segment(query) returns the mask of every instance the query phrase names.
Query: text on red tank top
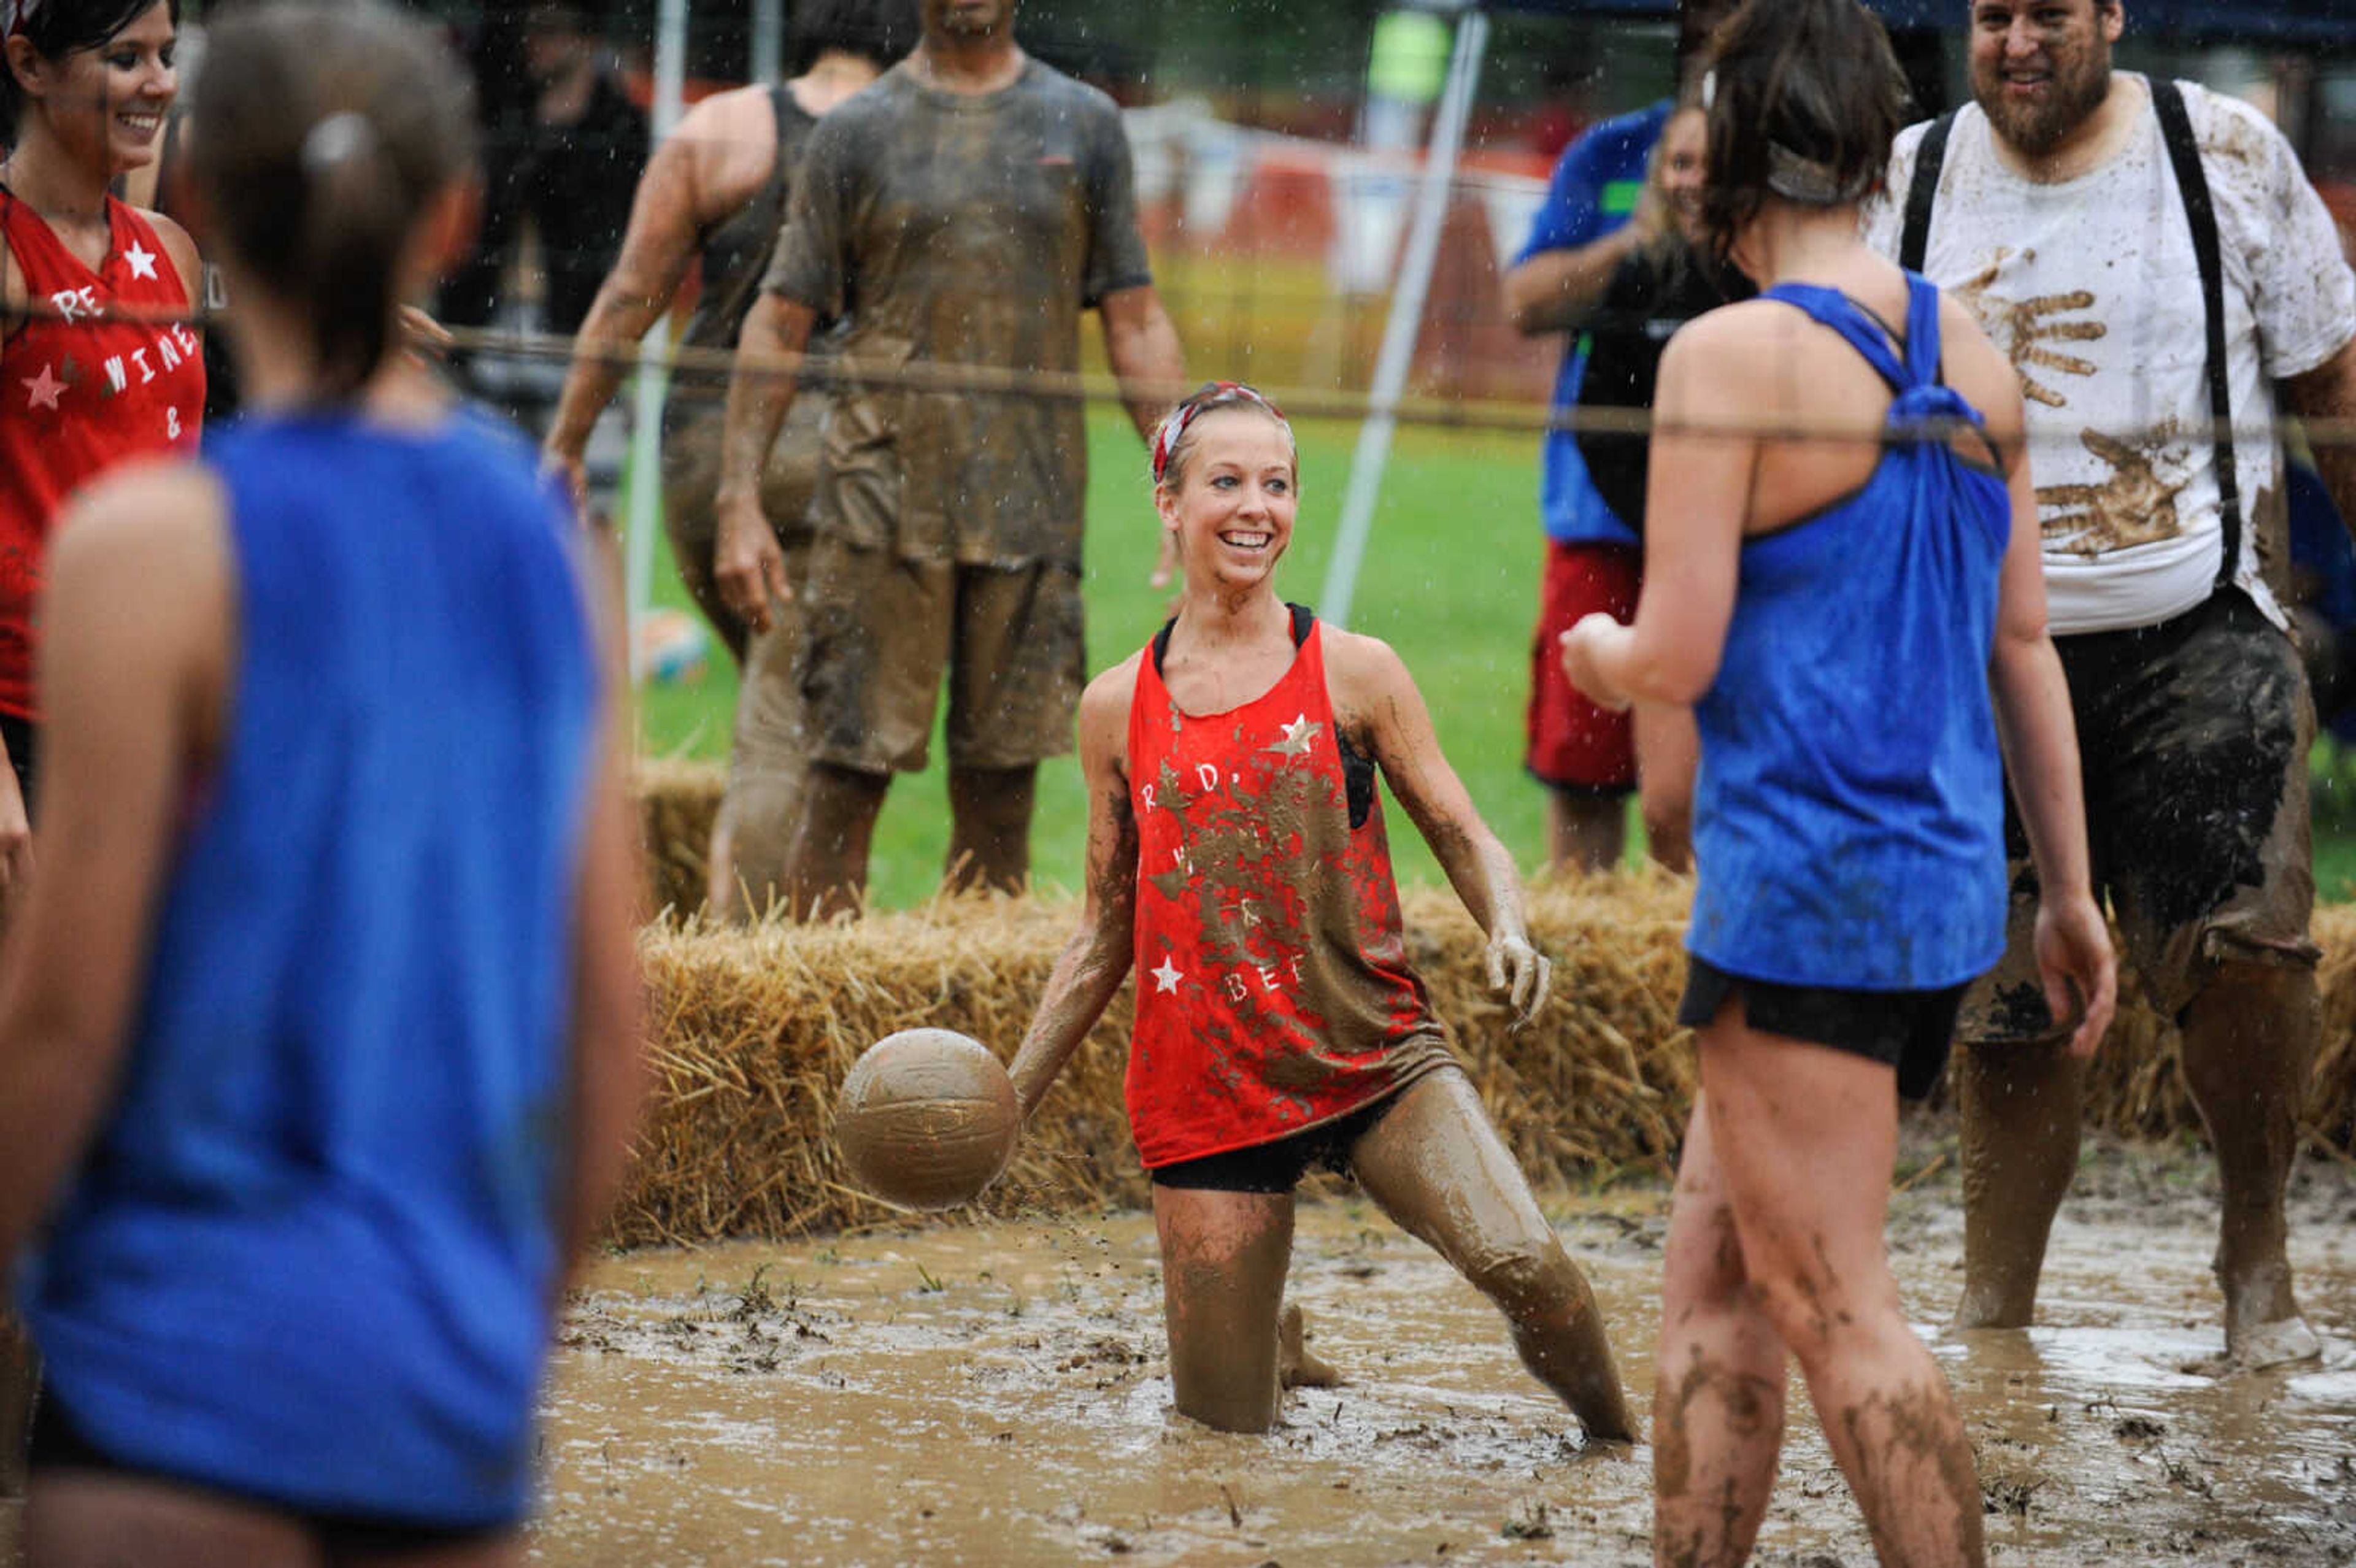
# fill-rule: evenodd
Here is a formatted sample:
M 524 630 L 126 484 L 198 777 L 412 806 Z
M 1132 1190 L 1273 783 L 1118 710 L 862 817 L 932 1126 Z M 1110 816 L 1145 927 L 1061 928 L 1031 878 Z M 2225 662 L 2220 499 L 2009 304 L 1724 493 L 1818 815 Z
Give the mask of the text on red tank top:
M 1146 651 L 1133 700 L 1130 740 L 1130 795 L 1141 845 L 1135 949 L 1138 1004 L 1130 1069 L 1131 1127 L 1148 1167 L 1262 1142 L 1344 1114 L 1389 1090 L 1422 1056 L 1393 1049 L 1419 1040 L 1440 1051 L 1440 1030 L 1405 957 L 1402 927 L 1378 806 L 1354 830 L 1317 627 L 1312 627 L 1287 672 L 1265 696 L 1217 716 L 1188 717 L 1172 700 Z
M 190 298 L 155 230 L 132 208 L 110 197 L 111 250 L 95 272 L 71 252 L 31 208 L 0 191 L 0 235 L 12 253 L 33 311 L 0 346 L 0 711 L 31 717 L 32 623 L 50 528 L 70 497 L 101 474 L 128 458 L 197 449 L 206 391 L 200 337 L 180 319 L 189 315 Z

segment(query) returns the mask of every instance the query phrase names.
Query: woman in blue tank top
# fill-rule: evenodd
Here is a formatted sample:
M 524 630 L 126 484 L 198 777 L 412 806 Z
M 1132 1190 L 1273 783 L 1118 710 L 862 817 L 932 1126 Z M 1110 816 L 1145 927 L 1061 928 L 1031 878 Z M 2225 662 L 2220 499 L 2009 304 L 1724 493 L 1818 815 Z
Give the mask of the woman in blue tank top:
M 1879 184 L 1901 110 L 1900 77 L 1879 24 L 1854 0 L 1751 0 L 1715 40 L 1704 220 L 1715 251 L 1766 286 L 1761 299 L 1703 315 L 1674 337 L 1660 368 L 1643 599 L 1633 628 L 1590 617 L 1564 639 L 1569 674 L 1599 702 L 1693 705 L 1700 733 L 1690 984 L 1681 1019 L 1698 1029 L 1701 1085 L 1682 1157 L 1667 1251 L 1655 1412 L 1656 1556 L 1683 1563 L 1735 1563 L 1748 1556 L 1772 1487 L 1788 1357 L 1797 1357 L 1820 1422 L 1886 1563 L 1958 1564 L 1982 1562 L 1981 1504 L 1971 1453 L 1944 1376 L 1905 1321 L 1881 1245 L 1899 1093 L 1922 1094 L 1942 1069 L 1963 985 L 1990 966 L 2004 944 L 2003 761 L 2008 758 L 2044 891 L 2038 950 L 2057 1017 L 2077 993 L 2075 1051 L 2091 1053 L 2113 1010 L 2114 961 L 2090 889 L 2075 743 L 2062 673 L 2045 629 L 2038 529 L 2015 373 L 1959 306 L 1868 251 L 1857 238 L 1857 205 Z
M 640 1083 L 631 837 L 589 587 L 564 508 L 519 444 L 462 416 L 391 347 L 399 302 L 418 297 L 465 238 L 473 162 L 465 72 L 425 29 L 365 0 L 241 10 L 220 23 L 193 123 L 194 174 L 237 307 L 230 320 L 252 417 L 212 443 L 207 462 L 127 472 L 81 500 L 53 561 L 39 678 L 54 735 L 41 859 L 0 976 L 0 1247 L 48 1367 L 48 1392 L 36 1423 L 26 1528 L 36 1562 L 494 1563 L 519 1555 L 536 1390 L 568 1264 L 601 1219 L 619 1173 Z

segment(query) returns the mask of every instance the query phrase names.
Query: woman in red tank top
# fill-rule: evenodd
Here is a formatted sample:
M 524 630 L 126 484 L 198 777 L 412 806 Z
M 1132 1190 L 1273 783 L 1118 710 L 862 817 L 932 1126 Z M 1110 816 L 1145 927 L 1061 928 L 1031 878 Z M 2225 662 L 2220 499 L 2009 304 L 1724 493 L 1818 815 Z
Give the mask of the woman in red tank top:
M 1489 935 L 1489 974 L 1525 1020 L 1544 1003 L 1548 966 L 1529 944 L 1517 872 L 1442 755 L 1419 692 L 1395 654 L 1380 641 L 1326 627 L 1278 596 L 1272 575 L 1292 536 L 1297 474 L 1290 428 L 1257 391 L 1217 383 L 1178 406 L 1155 443 L 1156 503 L 1186 573 L 1181 611 L 1151 645 L 1091 683 L 1080 704 L 1080 747 L 1091 799 L 1086 905 L 1011 1071 L 1026 1116 L 1130 973 L 1139 976 L 1127 1094 L 1133 1135 L 1152 1178 L 1176 1409 L 1215 1428 L 1260 1432 L 1274 1424 L 1283 1385 L 1331 1377 L 1301 1355 L 1297 1316 L 1281 1307 L 1297 1182 L 1312 1164 L 1348 1172 L 1391 1218 L 1438 1251 L 1505 1311 L 1522 1359 L 1599 1439 L 1628 1439 L 1633 1424 L 1595 1300 L 1486 1117 L 1408 962 L 1374 776 L 1379 769 Z
M 0 165 L 0 732 L 11 766 L 0 772 L 0 888 L 21 872 L 38 720 L 31 684 L 37 609 L 50 526 L 66 496 L 127 457 L 194 449 L 206 393 L 200 343 L 189 321 L 198 263 L 193 241 L 170 219 L 129 207 L 110 195 L 111 181 L 155 161 L 177 86 L 173 59 L 179 6 L 174 0 L 0 0 L 7 69 L 0 72 L 0 138 L 11 150 Z

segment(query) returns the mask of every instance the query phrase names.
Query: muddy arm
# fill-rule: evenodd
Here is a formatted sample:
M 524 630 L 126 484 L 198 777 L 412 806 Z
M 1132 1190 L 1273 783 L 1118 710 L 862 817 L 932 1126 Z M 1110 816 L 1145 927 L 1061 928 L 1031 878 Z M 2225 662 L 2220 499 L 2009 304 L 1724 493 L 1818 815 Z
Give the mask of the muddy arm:
M 1376 638 L 1328 632 L 1328 667 L 1338 719 L 1365 734 L 1386 782 L 1430 846 L 1465 906 L 1489 937 L 1486 956 L 1490 985 L 1509 991 L 1518 1024 L 1543 1006 L 1550 983 L 1550 965 L 1528 941 L 1524 890 L 1511 856 L 1486 824 L 1440 748 L 1424 699 L 1397 652 Z
M 1023 1114 L 1026 1119 L 1123 984 L 1132 965 L 1139 838 L 1128 786 L 1124 757 L 1134 660 L 1097 677 L 1083 697 L 1079 719 L 1083 767 L 1090 799 L 1087 887 L 1080 925 L 1058 958 L 1010 1071 Z
M 693 116 L 655 152 L 640 182 L 619 253 L 576 336 L 574 354 L 543 449 L 549 461 L 566 474 L 579 499 L 582 457 L 597 418 L 612 400 L 626 370 L 623 357 L 670 307 L 685 275 L 695 248 L 699 203 Z
M 2110 1021 L 2116 999 L 2115 961 L 2105 923 L 2091 892 L 2090 864 L 2079 752 L 2068 688 L 2048 630 L 2038 509 L 2025 452 L 2017 442 L 2006 440 L 2013 523 L 2001 571 L 1997 626 L 1990 659 L 1990 691 L 2008 780 L 2038 872 L 2041 892 L 2035 946 L 2051 1017 L 2063 1020 L 2075 1013 L 2063 982 L 2074 983 L 2083 1005 L 2070 1045 L 2073 1055 L 2091 1056 Z M 2019 428 L 2018 393 L 2011 408 L 1990 411 L 1990 425 L 2004 432 Z

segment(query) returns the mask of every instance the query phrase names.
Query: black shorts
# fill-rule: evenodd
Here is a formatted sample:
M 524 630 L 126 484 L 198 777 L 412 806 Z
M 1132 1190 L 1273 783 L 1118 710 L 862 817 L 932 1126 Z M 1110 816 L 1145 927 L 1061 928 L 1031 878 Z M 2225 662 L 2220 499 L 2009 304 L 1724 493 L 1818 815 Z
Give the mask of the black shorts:
M 2312 709 L 2297 649 L 2243 592 L 2222 591 L 2187 613 L 2150 627 L 2055 638 L 2070 692 L 2079 747 L 2094 894 L 2110 906 L 2123 940 L 2121 957 L 2162 1014 L 2178 1018 L 2229 958 L 2311 969 L 2320 956 L 2308 930 L 2314 899 L 2307 755 L 2313 737 Z M 2054 1043 L 2063 1032 L 2047 1012 L 2032 946 L 2040 891 L 2024 829 L 2008 792 L 2007 838 L 2011 892 L 2006 955 L 1966 1001 L 1962 1034 L 1972 1044 Z
M 178 1488 L 210 1491 L 255 1507 L 289 1514 L 312 1534 L 329 1561 L 358 1555 L 416 1553 L 467 1545 L 510 1533 L 511 1527 L 440 1527 L 359 1516 L 309 1512 L 260 1499 L 247 1498 L 127 1463 L 101 1448 L 77 1425 L 52 1390 L 43 1390 L 32 1423 L 27 1456 L 30 1472 L 72 1471 L 132 1478 Z
M 28 818 L 34 807 L 37 793 L 38 731 L 31 721 L 13 714 L 0 713 L 0 740 L 5 740 L 10 766 L 15 773 Z
M 1676 1017 L 1678 1024 L 1697 1029 L 1710 1023 L 1729 997 L 1740 993 L 1746 1024 L 1755 1030 L 1822 1045 L 1894 1068 L 1900 1097 L 1912 1101 L 1923 1099 L 1937 1085 L 1945 1067 L 1965 986 L 1932 990 L 1871 991 L 1773 984 L 1730 974 L 1699 958 L 1691 957 L 1687 986 Z
M 1313 1166 L 1340 1174 L 1348 1174 L 1350 1151 L 1359 1138 L 1375 1126 L 1401 1101 L 1402 1088 L 1344 1115 L 1278 1139 L 1161 1167 L 1149 1173 L 1154 1185 L 1177 1189 L 1269 1194 L 1291 1193 Z

